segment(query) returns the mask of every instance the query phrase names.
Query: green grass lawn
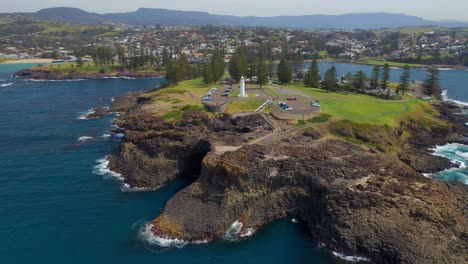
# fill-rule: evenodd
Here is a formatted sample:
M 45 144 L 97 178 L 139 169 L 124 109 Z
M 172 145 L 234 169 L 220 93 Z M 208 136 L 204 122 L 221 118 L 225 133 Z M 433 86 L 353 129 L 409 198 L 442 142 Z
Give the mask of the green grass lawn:
M 264 102 L 265 101 L 259 100 L 240 100 L 236 101 L 233 101 L 228 104 L 227 111 L 229 113 L 237 113 L 248 112 L 252 112 L 258 109 Z
M 405 118 L 424 119 L 431 119 L 432 116 L 430 112 L 432 108 L 429 102 L 421 100 L 408 96 L 406 101 L 392 101 L 380 99 L 366 95 L 354 94 L 329 93 L 320 89 L 303 87 L 290 85 L 286 88 L 296 89 L 312 97 L 311 100 L 319 100 L 321 107 L 321 112 L 332 116 L 338 120 L 348 120 L 359 123 L 366 123 L 380 125 L 388 124 L 386 125 L 396 126 L 399 122 Z
M 410 66 L 411 67 L 421 67 L 425 65 L 420 64 L 416 64 L 406 63 L 396 62 L 381 60 L 373 58 L 365 58 L 365 57 L 356 61 L 352 61 L 354 62 L 366 64 L 370 65 L 383 66 L 388 63 L 391 67 L 403 67 L 406 65 Z

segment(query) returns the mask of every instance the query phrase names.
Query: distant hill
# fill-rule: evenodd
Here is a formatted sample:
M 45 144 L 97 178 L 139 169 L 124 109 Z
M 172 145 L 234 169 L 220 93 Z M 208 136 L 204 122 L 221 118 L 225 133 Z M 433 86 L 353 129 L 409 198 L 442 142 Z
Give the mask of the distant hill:
M 181 11 L 162 9 L 157 9 L 141 8 L 134 12 L 101 14 L 87 12 L 76 8 L 71 8 L 61 7 L 59 8 L 48 8 L 35 13 L 20 13 L 16 14 L 27 17 L 63 23 L 94 24 L 98 24 L 108 22 L 136 25 L 207 25 L 254 26 L 290 28 L 323 28 L 346 29 L 366 29 L 389 28 L 416 26 L 425 26 L 468 27 L 468 23 L 455 21 L 441 22 L 426 20 L 419 17 L 402 14 L 378 13 L 345 14 L 341 15 L 317 15 L 295 16 L 259 17 L 242 17 L 210 14 L 206 12 Z M 2 14 L 11 16 L 15 14 Z
M 77 8 L 61 7 L 53 8 L 44 9 L 32 14 L 33 17 L 40 20 L 45 20 L 63 23 L 91 24 L 97 24 L 105 22 L 105 19 L 99 14 L 87 12 L 83 10 Z

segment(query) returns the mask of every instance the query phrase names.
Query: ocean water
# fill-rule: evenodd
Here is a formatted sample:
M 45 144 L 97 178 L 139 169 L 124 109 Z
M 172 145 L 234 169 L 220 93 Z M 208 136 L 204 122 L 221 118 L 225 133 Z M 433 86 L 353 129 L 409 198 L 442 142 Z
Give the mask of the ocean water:
M 179 179 L 163 189 L 153 192 L 123 192 L 116 176 L 108 173 L 96 161 L 108 155 L 119 143 L 119 139 L 108 132 L 113 116 L 95 120 L 80 120 L 80 116 L 96 106 L 108 106 L 113 96 L 143 89 L 150 89 L 161 83 L 159 79 L 139 80 L 111 79 L 105 80 L 58 82 L 42 82 L 24 81 L 11 77 L 11 74 L 28 65 L 0 65 L 0 247 L 0 263 L 203 263 L 333 263 L 332 255 L 317 248 L 317 244 L 307 233 L 306 226 L 286 220 L 271 224 L 258 231 L 254 237 L 241 242 L 218 241 L 202 245 L 189 245 L 183 248 L 162 248 L 149 244 L 139 233 L 146 222 L 154 219 L 171 196 L 190 182 Z
M 102 159 L 118 146 L 120 139 L 109 132 L 113 116 L 92 120 L 81 120 L 81 116 L 95 107 L 109 105 L 113 97 L 129 92 L 153 88 L 163 81 L 159 79 L 137 80 L 115 79 L 84 81 L 56 82 L 43 82 L 25 81 L 10 77 L 12 73 L 29 65 L 0 65 L 0 202 L 0 263 L 166 263 L 334 263 L 335 259 L 331 253 L 320 249 L 303 224 L 292 223 L 289 219 L 271 224 L 257 231 L 253 237 L 239 242 L 232 242 L 222 240 L 200 245 L 188 245 L 182 248 L 162 248 L 148 243 L 141 231 L 145 224 L 156 217 L 170 197 L 189 183 L 181 177 L 163 189 L 152 192 L 124 192 L 118 175 L 105 170 L 105 164 Z M 468 71 L 444 71 L 441 76 L 449 94 L 468 102 L 468 91 L 465 85 L 468 80 Z M 368 67 L 344 63 L 336 64 L 339 73 Z M 468 153 L 468 146 L 458 146 L 439 154 Z M 438 180 L 460 180 L 442 175 L 451 171 L 439 174 Z M 392 78 L 397 78 L 399 69 L 392 69 Z M 422 71 L 414 74 L 414 78 L 425 77 Z M 321 69 L 329 68 L 327 63 L 321 63 Z M 457 154 L 461 162 L 466 157 Z

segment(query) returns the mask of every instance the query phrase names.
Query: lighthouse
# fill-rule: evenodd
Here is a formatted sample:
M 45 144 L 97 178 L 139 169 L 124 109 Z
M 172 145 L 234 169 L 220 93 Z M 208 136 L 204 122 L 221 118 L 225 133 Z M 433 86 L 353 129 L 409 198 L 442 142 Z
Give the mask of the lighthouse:
M 240 82 L 240 90 L 239 97 L 247 97 L 245 90 L 245 80 L 243 76 L 242 75 Z

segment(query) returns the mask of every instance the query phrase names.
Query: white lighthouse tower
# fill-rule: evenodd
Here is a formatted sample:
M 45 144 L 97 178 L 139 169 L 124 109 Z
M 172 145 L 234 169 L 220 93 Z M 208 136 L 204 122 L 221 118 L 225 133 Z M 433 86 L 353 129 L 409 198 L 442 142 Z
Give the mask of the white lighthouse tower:
M 240 90 L 239 97 L 247 97 L 247 95 L 245 91 L 245 80 L 243 76 L 242 75 L 240 82 Z

